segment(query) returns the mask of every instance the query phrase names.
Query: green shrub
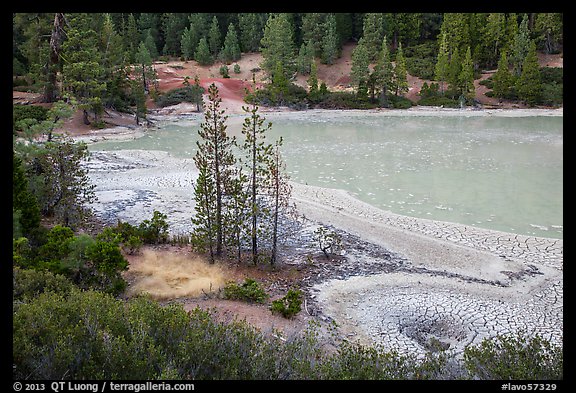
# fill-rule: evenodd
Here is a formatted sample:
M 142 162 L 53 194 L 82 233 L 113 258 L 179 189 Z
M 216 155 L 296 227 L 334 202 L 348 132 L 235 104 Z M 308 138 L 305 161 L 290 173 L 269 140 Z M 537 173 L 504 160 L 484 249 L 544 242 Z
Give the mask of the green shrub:
M 284 318 L 291 318 L 298 313 L 301 309 L 301 305 L 303 297 L 301 290 L 290 289 L 285 296 L 272 302 L 271 309 L 272 312 L 281 314 Z
M 538 335 L 530 337 L 522 333 L 512 336 L 498 336 L 493 339 L 485 339 L 478 345 L 465 347 L 464 356 L 465 366 L 473 377 L 484 379 L 509 380 L 550 380 L 563 379 L 563 355 L 562 348 L 549 342 Z
M 224 298 L 234 300 L 240 300 L 250 302 L 264 303 L 270 297 L 256 280 L 250 278 L 246 278 L 244 282 L 240 286 L 234 282 L 230 282 L 226 284 L 223 290 Z
M 168 232 L 169 225 L 167 222 L 167 215 L 155 210 L 153 213 L 153 217 L 149 220 L 147 219 L 141 222 L 138 228 L 138 232 L 141 239 L 144 244 L 154 244 L 165 243 L 167 242 L 169 233 Z
M 219 69 L 219 74 L 224 78 L 230 78 L 229 73 L 229 69 L 227 65 L 222 65 Z
M 234 73 L 239 74 L 241 71 L 239 64 L 235 63 L 237 64 L 234 64 L 233 69 Z
M 189 85 L 181 88 L 177 88 L 169 91 L 164 94 L 159 96 L 155 101 L 158 106 L 163 107 L 174 105 L 184 102 L 187 102 L 196 104 L 201 100 L 203 91 L 202 87 L 193 85 Z
M 52 292 L 67 295 L 74 287 L 73 283 L 62 275 L 56 275 L 47 271 L 39 271 L 28 269 L 22 269 L 15 267 L 13 270 L 13 301 L 27 301 L 36 297 L 45 292 Z
M 430 97 L 424 97 L 418 101 L 418 105 L 427 106 L 442 106 L 448 108 L 459 108 L 460 106 L 458 100 L 452 99 L 447 97 L 439 96 L 432 96 Z
M 13 105 L 13 119 L 14 123 L 24 119 L 34 119 L 39 122 L 47 120 L 48 109 L 44 107 L 36 105 Z

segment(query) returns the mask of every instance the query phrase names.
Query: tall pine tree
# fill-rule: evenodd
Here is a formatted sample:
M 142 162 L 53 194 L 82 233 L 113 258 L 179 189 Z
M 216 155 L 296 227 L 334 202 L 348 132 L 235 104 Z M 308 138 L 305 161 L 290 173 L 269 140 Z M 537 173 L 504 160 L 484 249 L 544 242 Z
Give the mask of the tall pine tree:
M 220 108 L 221 100 L 218 89 L 213 82 L 208 88 L 208 102 L 203 122 L 198 132 L 200 139 L 197 143 L 198 149 L 194 158 L 196 164 L 199 170 L 205 167 L 207 181 L 212 179 L 213 185 L 212 189 L 214 194 L 207 199 L 196 195 L 196 199 L 214 200 L 214 208 L 210 210 L 210 218 L 215 240 L 215 257 L 222 257 L 224 249 L 225 201 L 224 201 L 227 185 L 231 178 L 235 161 L 232 149 L 235 144 L 235 138 L 231 138 L 227 133 L 226 117 Z M 198 191 L 209 190 L 207 185 L 198 189 Z M 202 214 L 209 214 L 205 210 Z

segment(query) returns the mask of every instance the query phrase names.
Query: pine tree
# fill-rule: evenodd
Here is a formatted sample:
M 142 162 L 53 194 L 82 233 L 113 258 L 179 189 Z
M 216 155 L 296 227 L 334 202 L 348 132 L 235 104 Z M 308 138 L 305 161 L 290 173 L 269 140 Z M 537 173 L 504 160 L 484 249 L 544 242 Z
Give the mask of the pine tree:
M 264 27 L 266 23 L 266 15 L 261 13 L 240 13 L 238 16 L 240 34 L 240 40 L 242 52 L 257 52 L 260 48 L 260 42 L 263 36 Z
M 149 54 L 152 59 L 156 59 L 158 56 L 158 51 L 154 38 L 153 38 L 150 30 L 148 30 L 146 34 L 145 38 L 143 42 Z
M 21 159 L 13 153 L 13 159 L 12 163 L 13 169 L 13 183 L 12 181 L 13 194 L 12 203 L 14 212 L 19 212 L 18 216 L 18 221 L 20 232 L 18 235 L 28 237 L 34 229 L 40 225 L 40 211 L 36 197 L 30 192 L 28 178 Z M 14 238 L 19 237 L 14 231 Z
M 197 48 L 194 55 L 194 59 L 201 65 L 209 65 L 213 63 L 213 59 L 210 53 L 210 50 L 207 41 L 208 40 L 204 37 L 200 39 L 200 40 Z
M 98 35 L 90 26 L 91 16 L 87 14 L 76 14 L 69 19 L 70 26 L 67 32 L 67 37 L 62 46 L 62 52 L 65 59 L 62 72 L 64 89 L 72 93 L 78 102 L 79 108 L 83 110 L 85 124 L 90 124 L 87 111 L 92 111 L 96 122 L 103 111 L 102 99 L 106 90 L 105 70 L 102 64 L 102 55 L 98 49 Z
M 268 19 L 265 27 L 263 37 L 261 41 L 261 51 L 263 58 L 262 67 L 272 76 L 279 62 L 283 71 L 285 78 L 289 80 L 293 75 L 296 69 L 294 43 L 291 23 L 289 22 L 286 14 L 271 14 Z
M 392 86 L 393 76 L 394 70 L 390 58 L 390 52 L 388 47 L 387 36 L 385 36 L 382 42 L 381 50 L 378 56 L 378 59 L 373 71 L 372 75 L 374 75 L 375 83 L 375 88 L 380 90 L 380 105 L 386 105 L 387 95 Z
M 190 29 L 186 27 L 183 32 L 180 43 L 181 47 L 181 51 L 185 61 L 187 61 L 193 58 L 194 53 L 194 49 L 192 45 L 192 37 Z
M 447 81 L 450 86 L 450 88 L 457 91 L 458 89 L 458 80 L 461 70 L 462 66 L 462 62 L 459 50 L 460 49 L 456 47 L 450 58 L 448 70 Z
M 241 56 L 239 43 L 234 25 L 231 22 L 228 27 L 228 31 L 224 41 L 224 46 L 222 50 L 224 61 L 228 63 L 239 60 Z
M 458 79 L 458 84 L 460 92 L 463 96 L 465 98 L 469 100 L 474 98 L 475 94 L 474 79 L 474 69 L 471 55 L 471 51 L 468 46 L 462 65 L 460 73 Z
M 207 41 L 209 46 L 210 52 L 214 59 L 216 58 L 220 50 L 221 46 L 221 35 L 217 17 L 214 16 L 211 23 L 208 33 Z
M 448 78 L 449 62 L 447 42 L 446 37 L 446 33 L 441 33 L 440 38 L 439 51 L 437 57 L 437 61 L 435 67 L 435 74 L 434 79 L 440 83 L 440 90 L 441 94 L 444 94 L 444 84 Z
M 244 105 L 243 109 L 248 115 L 243 122 L 242 133 L 245 137 L 242 147 L 246 158 L 246 164 L 248 167 L 249 186 L 248 193 L 249 197 L 248 202 L 248 212 L 251 224 L 249 232 L 251 241 L 252 258 L 252 262 L 256 265 L 258 261 L 259 253 L 259 235 L 261 235 L 260 227 L 262 222 L 265 222 L 270 213 L 268 208 L 259 197 L 263 194 L 263 188 L 270 183 L 269 178 L 269 164 L 272 151 L 272 146 L 265 143 L 266 132 L 271 128 L 272 123 L 264 124 L 266 119 L 258 113 L 258 108 L 254 103 L 250 108 Z
M 217 228 L 215 224 L 216 198 L 215 187 L 207 157 L 198 153 L 195 157 L 195 163 L 199 172 L 194 188 L 195 214 L 192 218 L 192 222 L 194 226 L 194 230 L 192 234 L 192 245 L 195 250 L 199 252 L 209 252 L 210 258 L 210 262 L 214 264 L 215 258 L 216 238 Z
M 181 39 L 184 29 L 187 27 L 188 21 L 186 14 L 180 13 L 166 13 L 162 15 L 162 34 L 164 38 L 163 54 L 166 55 L 179 56 L 181 53 Z M 153 52 L 150 53 L 154 56 Z
M 366 13 L 364 17 L 363 34 L 362 36 L 367 53 L 369 62 L 377 58 L 376 57 L 381 47 L 381 43 L 384 35 L 384 31 L 383 14 L 379 13 Z
M 357 46 L 352 51 L 352 59 L 351 73 L 350 75 L 352 83 L 357 87 L 357 95 L 360 97 L 366 97 L 367 93 L 367 85 L 370 72 L 369 67 L 370 61 L 367 48 L 366 48 L 363 37 L 359 41 Z
M 535 30 L 538 34 L 538 41 L 546 53 L 550 54 L 556 52 L 562 43 L 563 19 L 563 14 L 559 13 L 539 13 L 536 15 Z
M 307 41 L 306 43 L 302 43 L 300 48 L 298 57 L 297 62 L 297 68 L 298 72 L 302 75 L 306 75 L 310 74 L 311 70 L 311 65 L 314 60 L 314 51 L 313 46 L 311 41 Z
M 531 41 L 529 47 L 528 52 L 522 65 L 521 74 L 516 83 L 516 89 L 519 99 L 525 101 L 528 105 L 533 106 L 537 103 L 541 90 L 541 75 L 534 41 Z
M 402 94 L 408 91 L 409 89 L 407 78 L 406 62 L 404 57 L 401 42 L 396 53 L 396 60 L 394 70 L 394 75 L 396 91 L 396 95 Z
M 226 131 L 227 127 L 226 123 L 227 117 L 220 108 L 221 100 L 218 89 L 213 82 L 208 88 L 208 103 L 203 121 L 198 132 L 200 139 L 197 143 L 198 150 L 194 158 L 196 164 L 199 169 L 205 165 L 207 171 L 207 175 L 212 179 L 213 183 L 215 206 L 211 211 L 211 220 L 215 233 L 216 245 L 215 256 L 220 258 L 223 254 L 225 225 L 224 197 L 227 185 L 230 180 L 235 160 L 232 149 L 235 144 L 235 138 L 230 138 Z
M 286 173 L 286 168 L 280 152 L 280 148 L 283 142 L 282 137 L 273 146 L 272 158 L 269 162 L 269 167 L 268 171 L 271 178 L 270 191 L 273 201 L 273 205 L 271 213 L 272 216 L 271 255 L 270 261 L 273 266 L 277 259 L 277 247 L 279 232 L 279 222 L 280 216 L 287 212 L 290 208 L 289 202 L 292 188 L 289 183 L 289 179 Z
M 128 52 L 129 60 L 130 63 L 134 63 L 136 55 L 140 42 L 140 31 L 139 33 L 136 20 L 132 12 L 128 17 L 127 27 L 123 38 L 125 47 Z
M 318 93 L 318 85 L 317 68 L 316 61 L 312 60 L 310 68 L 311 68 L 310 75 L 308 79 L 307 78 L 307 83 L 309 87 L 309 96 L 314 100 Z
M 510 61 L 512 65 L 514 75 L 518 77 L 522 71 L 522 66 L 529 50 L 530 46 L 530 41 L 528 25 L 528 15 L 525 13 L 518 29 L 518 31 L 514 39 Z
M 510 89 L 512 88 L 514 84 L 512 75 L 509 69 L 509 66 L 506 54 L 506 52 L 502 52 L 500 58 L 497 71 L 492 78 L 493 82 L 493 93 L 495 97 L 502 98 L 509 98 L 511 93 Z
M 337 34 L 336 25 L 336 19 L 334 14 L 329 14 L 326 19 L 326 21 L 323 26 L 324 28 L 324 35 L 322 41 L 322 59 L 323 63 L 332 65 L 338 56 L 339 48 L 339 39 Z
M 487 18 L 487 23 L 483 30 L 483 40 L 486 50 L 486 64 L 489 66 L 493 66 L 496 62 L 500 55 L 500 53 L 506 42 L 506 21 L 504 13 L 490 13 Z

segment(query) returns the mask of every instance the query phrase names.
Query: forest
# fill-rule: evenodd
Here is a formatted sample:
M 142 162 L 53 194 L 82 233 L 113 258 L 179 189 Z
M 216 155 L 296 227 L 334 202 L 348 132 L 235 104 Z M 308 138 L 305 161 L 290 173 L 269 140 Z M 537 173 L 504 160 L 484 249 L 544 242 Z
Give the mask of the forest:
M 494 97 L 528 106 L 557 107 L 563 105 L 563 70 L 538 66 L 538 55 L 563 53 L 563 21 L 561 13 L 215 13 L 14 13 L 13 18 L 13 90 L 42 94 L 42 105 L 13 105 L 13 379 L 130 379 L 134 380 L 215 379 L 563 379 L 563 351 L 541 337 L 500 337 L 469 348 L 458 359 L 436 347 L 422 360 L 343 340 L 328 350 L 313 326 L 304 335 L 284 340 L 261 332 L 245 322 L 221 323 L 207 310 L 186 311 L 176 303 L 163 304 L 144 296 L 126 297 L 128 256 L 149 245 L 182 244 L 209 259 L 279 270 L 276 243 L 291 215 L 290 190 L 281 155 L 282 140 L 263 142 L 269 127 L 258 106 L 288 106 L 295 109 L 322 108 L 407 108 L 416 104 L 403 96 L 408 90 L 407 73 L 427 80 L 418 105 L 454 107 L 475 106 L 474 81 L 482 70 L 495 71 L 486 82 Z M 195 163 L 199 173 L 195 186 L 196 217 L 192 218 L 196 231 L 186 240 L 170 236 L 166 216 L 161 211 L 135 225 L 120 221 L 114 226 L 102 226 L 87 206 L 96 198 L 84 163 L 89 159 L 88 146 L 56 131 L 65 120 L 80 110 L 85 124 L 97 129 L 105 126 L 102 116 L 109 110 L 133 114 L 137 124 L 148 119 L 147 101 L 152 99 L 160 106 L 186 101 L 195 104 L 204 115 Z M 205 65 L 219 64 L 224 79 L 244 53 L 261 52 L 268 83 L 247 93 L 242 142 L 226 136 L 226 119 L 215 84 L 205 91 L 193 75 L 170 93 L 157 90 L 154 64 L 179 59 Z M 349 91 L 332 91 L 317 79 L 317 62 L 328 66 L 340 57 L 344 44 L 354 42 Z M 257 281 L 247 281 L 244 285 L 228 286 L 225 297 L 258 302 L 261 296 Z M 301 310 L 301 292 L 293 289 L 271 308 L 288 318 Z M 337 240 L 335 233 L 316 233 L 324 255 Z M 306 76 L 306 88 L 293 83 L 298 75 Z M 232 147 L 240 151 L 240 158 L 232 155 Z

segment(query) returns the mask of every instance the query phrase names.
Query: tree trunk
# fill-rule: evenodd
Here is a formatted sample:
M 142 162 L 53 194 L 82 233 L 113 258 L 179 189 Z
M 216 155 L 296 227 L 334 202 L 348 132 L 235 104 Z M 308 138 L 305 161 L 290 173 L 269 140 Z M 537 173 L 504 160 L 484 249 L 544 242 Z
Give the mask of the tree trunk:
M 50 40 L 50 54 L 46 68 L 47 76 L 47 83 L 44 92 L 44 102 L 55 102 L 58 96 L 57 77 L 57 72 L 59 63 L 61 47 L 63 37 L 64 13 L 56 13 L 55 15 L 53 27 Z

